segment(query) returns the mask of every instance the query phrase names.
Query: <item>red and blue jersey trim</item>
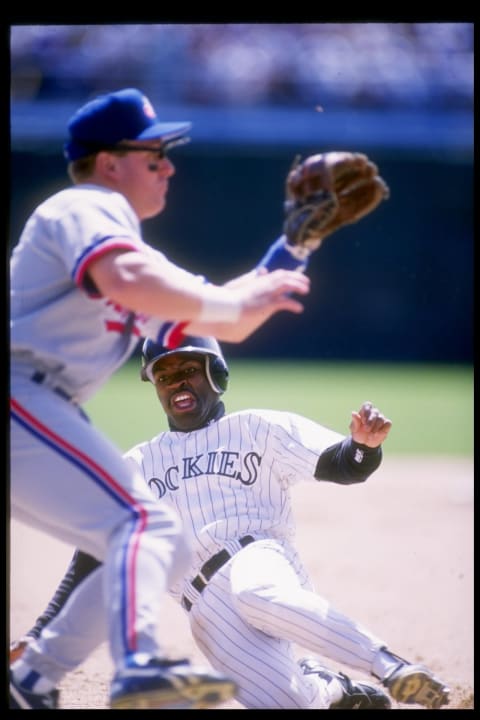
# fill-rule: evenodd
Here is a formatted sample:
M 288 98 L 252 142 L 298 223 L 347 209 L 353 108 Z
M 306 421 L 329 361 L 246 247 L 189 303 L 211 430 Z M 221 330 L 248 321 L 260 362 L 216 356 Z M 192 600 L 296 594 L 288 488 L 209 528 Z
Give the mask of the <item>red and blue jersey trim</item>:
M 80 450 L 53 431 L 40 421 L 18 402 L 13 397 L 10 401 L 11 418 L 52 451 L 57 453 L 91 479 L 98 487 L 116 501 L 123 508 L 131 511 L 131 531 L 124 545 L 120 571 L 121 579 L 122 632 L 125 654 L 137 651 L 137 633 L 135 625 L 136 609 L 136 570 L 140 541 L 148 521 L 148 514 L 145 508 L 121 486 L 111 474 Z
M 183 332 L 189 323 L 188 321 L 183 321 L 181 322 L 167 322 L 162 324 L 160 331 L 157 337 L 159 344 L 170 350 L 176 349 L 187 335 Z

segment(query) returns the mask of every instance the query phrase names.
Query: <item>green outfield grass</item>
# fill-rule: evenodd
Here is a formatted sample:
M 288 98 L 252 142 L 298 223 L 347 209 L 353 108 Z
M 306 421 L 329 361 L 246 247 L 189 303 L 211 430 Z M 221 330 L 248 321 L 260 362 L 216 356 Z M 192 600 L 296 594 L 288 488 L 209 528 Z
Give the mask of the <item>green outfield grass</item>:
M 473 368 L 469 366 L 358 364 L 293 361 L 265 361 L 237 360 L 230 363 L 230 384 L 224 399 L 227 409 L 232 411 L 251 407 L 287 410 L 299 413 L 347 435 L 351 411 L 359 408 L 363 401 L 371 400 L 394 422 L 385 450 L 393 454 L 423 454 L 473 456 Z M 124 450 L 136 443 L 149 438 L 168 426 L 152 385 L 139 381 L 139 359 L 134 359 L 118 372 L 86 408 L 95 424 L 102 429 Z

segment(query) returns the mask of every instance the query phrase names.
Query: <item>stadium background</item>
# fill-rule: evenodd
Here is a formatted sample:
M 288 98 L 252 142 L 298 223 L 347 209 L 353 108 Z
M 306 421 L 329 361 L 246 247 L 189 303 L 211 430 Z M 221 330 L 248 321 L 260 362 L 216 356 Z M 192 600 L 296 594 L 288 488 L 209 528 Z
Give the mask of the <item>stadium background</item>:
M 172 158 L 178 171 L 171 185 L 167 209 L 160 217 L 145 223 L 145 236 L 179 263 L 218 282 L 250 268 L 281 228 L 284 177 L 295 155 L 335 149 L 351 149 L 368 153 L 378 164 L 391 189 L 391 198 L 374 215 L 328 239 L 311 261 L 312 292 L 301 317 L 280 314 L 245 343 L 228 347 L 229 357 L 263 357 L 468 364 L 473 363 L 473 23 L 311 23 L 305 24 L 45 25 L 11 27 L 11 182 L 10 243 L 15 242 L 28 214 L 41 199 L 67 182 L 61 148 L 68 119 L 78 106 L 97 93 L 131 85 L 145 90 L 163 119 L 193 120 L 192 143 L 176 150 Z
M 10 243 L 14 242 L 34 204 L 67 182 L 61 150 L 67 119 L 91 95 L 129 85 L 143 88 L 165 119 L 192 119 L 192 143 L 175 151 L 176 169 L 166 213 L 144 225 L 148 237 L 178 261 L 218 282 L 253 265 L 263 247 L 278 234 L 282 220 L 283 178 L 295 154 L 342 148 L 366 151 L 378 162 L 392 189 L 392 198 L 372 216 L 330 238 L 310 263 L 313 288 L 302 317 L 277 316 L 243 345 L 226 347 L 233 378 L 226 399 L 229 408 L 256 404 L 300 411 L 342 431 L 357 400 L 372 399 L 393 418 L 394 426 L 382 466 L 369 482 L 356 487 L 302 483 L 292 497 L 298 526 L 298 548 L 318 588 L 335 606 L 384 636 L 399 654 L 427 664 L 450 684 L 453 698 L 447 709 L 473 709 L 473 24 L 432 22 L 253 25 L 159 25 L 19 26 L 11 28 L 11 175 Z M 11 638 L 18 638 L 45 607 L 74 550 L 13 520 L 10 524 L 9 630 Z M 138 357 L 114 376 L 87 409 L 95 423 L 124 449 L 159 430 L 159 411 L 151 386 L 138 382 Z M 63 709 L 106 709 L 112 667 L 104 644 L 81 667 L 68 674 L 60 688 Z M 203 662 L 178 607 L 168 598 L 160 620 L 166 651 Z

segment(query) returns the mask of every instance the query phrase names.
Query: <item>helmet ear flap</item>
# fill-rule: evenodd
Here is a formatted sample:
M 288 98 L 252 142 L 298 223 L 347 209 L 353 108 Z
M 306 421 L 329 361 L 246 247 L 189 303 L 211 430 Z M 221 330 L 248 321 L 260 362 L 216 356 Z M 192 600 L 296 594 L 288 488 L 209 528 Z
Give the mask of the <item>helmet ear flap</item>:
M 221 394 L 227 390 L 229 372 L 226 364 L 219 356 L 206 355 L 206 373 L 213 390 L 219 394 Z

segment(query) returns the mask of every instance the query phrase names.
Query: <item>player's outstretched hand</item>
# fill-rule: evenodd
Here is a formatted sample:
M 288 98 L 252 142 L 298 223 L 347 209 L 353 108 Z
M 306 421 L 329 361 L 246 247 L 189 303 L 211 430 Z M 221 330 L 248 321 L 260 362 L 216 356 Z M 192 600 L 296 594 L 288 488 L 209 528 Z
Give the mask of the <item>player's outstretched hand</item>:
M 234 323 L 227 323 L 221 322 L 207 323 L 196 320 L 189 323 L 188 330 L 189 334 L 212 335 L 221 341 L 236 343 L 245 340 L 271 317 L 278 312 L 283 310 L 299 315 L 304 309 L 302 302 L 294 296 L 306 296 L 310 291 L 310 279 L 302 272 L 279 269 L 269 273 L 260 273 L 252 271 L 232 280 L 225 284 L 235 295 L 238 299 L 241 309 L 239 319 Z
M 392 421 L 385 417 L 378 408 L 374 407 L 372 403 L 367 401 L 363 403 L 358 412 L 353 411 L 349 428 L 353 439 L 357 442 L 372 448 L 377 447 L 382 444 L 388 435 L 392 426 Z

